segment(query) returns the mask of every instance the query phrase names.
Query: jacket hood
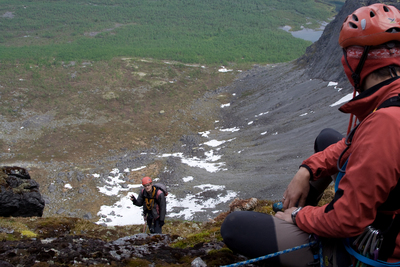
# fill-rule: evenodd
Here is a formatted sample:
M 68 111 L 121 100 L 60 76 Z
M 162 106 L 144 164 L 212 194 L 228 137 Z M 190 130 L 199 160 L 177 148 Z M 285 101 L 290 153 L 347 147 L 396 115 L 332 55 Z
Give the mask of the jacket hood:
M 355 115 L 360 122 L 383 103 L 386 99 L 400 94 L 400 77 L 395 77 L 384 81 L 380 83 L 361 93 L 345 104 L 340 107 L 339 110 L 344 113 L 350 113 Z

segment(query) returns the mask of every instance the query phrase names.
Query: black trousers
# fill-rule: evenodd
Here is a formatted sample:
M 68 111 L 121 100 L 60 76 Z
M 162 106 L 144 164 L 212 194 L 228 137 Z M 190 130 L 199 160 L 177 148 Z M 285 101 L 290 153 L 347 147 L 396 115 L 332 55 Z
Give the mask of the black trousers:
M 152 214 L 147 214 L 147 224 L 149 228 L 150 233 L 157 233 L 162 234 L 162 227 L 159 219 L 154 220 Z

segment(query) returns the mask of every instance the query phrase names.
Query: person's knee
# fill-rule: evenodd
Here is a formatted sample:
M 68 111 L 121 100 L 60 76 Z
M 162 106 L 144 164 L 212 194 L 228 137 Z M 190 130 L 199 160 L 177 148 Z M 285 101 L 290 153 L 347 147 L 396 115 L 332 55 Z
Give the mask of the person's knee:
M 277 251 L 276 234 L 275 235 L 274 217 L 268 214 L 251 211 L 237 211 L 229 214 L 225 219 L 221 226 L 221 235 L 225 244 L 234 252 L 250 257 L 256 257 L 268 254 Z
M 322 151 L 328 147 L 329 146 L 339 141 L 343 138 L 343 135 L 337 131 L 331 128 L 324 128 L 319 134 L 315 140 L 314 145 L 314 153 Z
M 222 238 L 225 240 L 230 236 L 232 228 L 232 223 L 235 217 L 233 213 L 230 213 L 224 220 L 221 226 L 220 231 Z
M 243 217 L 245 217 L 247 212 L 243 211 L 236 211 L 227 215 L 227 216 L 224 220 L 221 226 L 221 234 L 224 238 L 224 236 L 228 236 L 233 233 L 236 233 L 238 228 L 237 227 L 243 226 Z
M 236 211 L 229 214 L 224 220 L 221 226 L 221 235 L 225 243 L 230 243 L 235 242 L 239 240 L 243 241 L 248 240 L 254 241 L 253 237 L 257 237 L 261 234 L 269 234 L 270 230 L 273 229 L 273 221 L 272 216 L 267 214 L 251 211 Z M 237 230 L 240 229 L 240 231 Z

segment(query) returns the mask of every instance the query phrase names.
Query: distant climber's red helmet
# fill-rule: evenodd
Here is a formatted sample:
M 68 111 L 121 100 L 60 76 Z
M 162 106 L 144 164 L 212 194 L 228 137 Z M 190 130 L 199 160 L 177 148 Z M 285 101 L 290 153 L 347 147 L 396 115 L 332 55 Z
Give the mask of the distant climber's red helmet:
M 342 26 L 339 38 L 339 44 L 344 50 L 344 55 L 342 58 L 342 64 L 349 80 L 358 91 L 366 76 L 378 69 L 391 65 L 396 65 L 400 66 L 400 45 L 394 42 L 390 45 L 382 45 L 392 41 L 400 42 L 400 11 L 393 6 L 379 3 L 359 8 L 352 14 L 347 17 Z M 364 50 L 367 46 L 369 50 Z
M 391 41 L 396 40 L 400 41 L 400 12 L 396 7 L 379 3 L 359 8 L 346 18 L 343 24 L 340 32 L 339 41 L 340 46 L 344 48 L 355 45 L 362 46 L 375 46 Z
M 147 184 L 152 183 L 152 179 L 149 177 L 146 177 L 142 178 L 142 185 L 146 185 Z

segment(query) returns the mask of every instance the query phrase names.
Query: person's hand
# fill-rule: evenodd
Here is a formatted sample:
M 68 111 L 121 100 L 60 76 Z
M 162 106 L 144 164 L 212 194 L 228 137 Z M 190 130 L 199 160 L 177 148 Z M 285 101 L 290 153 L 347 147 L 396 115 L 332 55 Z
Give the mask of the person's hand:
M 292 207 L 292 208 L 287 209 L 283 212 L 280 211 L 275 214 L 276 219 L 277 218 L 293 224 L 293 221 L 291 216 L 292 212 L 296 209 L 296 207 Z
M 305 204 L 306 200 L 310 187 L 309 183 L 310 177 L 310 173 L 305 167 L 301 167 L 295 175 L 284 193 L 282 203 L 283 201 L 283 208 L 286 209 L 298 206 L 302 208 Z
M 132 202 L 136 202 L 136 199 L 134 195 L 131 195 L 130 198 Z

